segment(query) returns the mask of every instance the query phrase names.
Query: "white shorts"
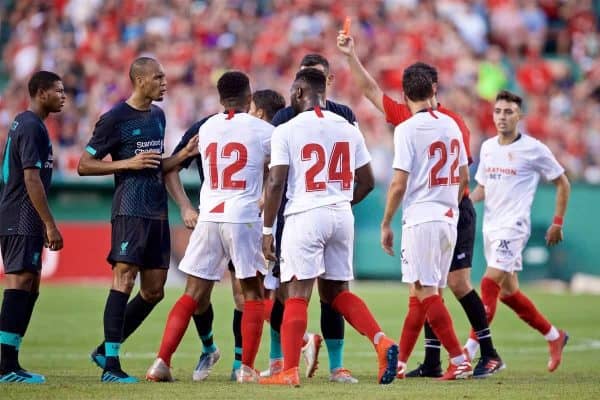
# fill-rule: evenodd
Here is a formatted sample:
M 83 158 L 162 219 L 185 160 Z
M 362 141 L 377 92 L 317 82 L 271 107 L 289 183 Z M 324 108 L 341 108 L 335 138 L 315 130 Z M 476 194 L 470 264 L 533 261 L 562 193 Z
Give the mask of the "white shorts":
M 262 252 L 262 222 L 246 223 L 226 223 L 199 221 L 192 233 L 184 256 L 179 265 L 179 269 L 184 273 L 207 280 L 221 280 L 230 259 L 235 267 L 235 276 L 239 279 L 254 277 L 259 272 L 264 275 L 266 271 L 264 258 Z
M 402 281 L 406 283 L 414 283 L 419 281 L 421 285 L 441 288 L 446 287 L 447 278 L 452 259 L 457 236 L 457 226 L 441 221 L 433 221 L 402 228 L 401 254 L 402 270 Z
M 273 266 L 269 265 L 268 271 L 264 279 L 263 284 L 265 289 L 270 290 L 275 290 L 280 286 L 280 282 L 279 278 L 274 276 L 273 273 Z M 274 264 L 274 262 L 270 261 L 266 263 Z
M 354 217 L 348 202 L 338 205 L 320 207 L 286 217 L 282 238 L 282 246 L 280 264 L 281 282 L 287 282 L 295 278 L 299 280 L 311 279 L 319 277 L 324 279 L 340 281 L 348 281 L 353 280 L 353 266 Z
M 522 271 L 522 253 L 530 236 L 513 229 L 504 229 L 500 230 L 484 233 L 484 250 L 487 266 L 493 268 L 502 270 L 508 272 Z

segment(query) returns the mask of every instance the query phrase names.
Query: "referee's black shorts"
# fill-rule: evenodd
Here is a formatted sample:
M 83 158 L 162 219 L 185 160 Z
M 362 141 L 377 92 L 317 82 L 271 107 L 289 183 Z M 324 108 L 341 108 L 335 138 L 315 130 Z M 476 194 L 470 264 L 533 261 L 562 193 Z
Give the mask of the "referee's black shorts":
M 457 228 L 457 240 L 450 268 L 450 272 L 465 268 L 470 268 L 472 265 L 476 224 L 476 214 L 472 202 L 468 196 L 464 196 L 459 205 L 459 218 Z

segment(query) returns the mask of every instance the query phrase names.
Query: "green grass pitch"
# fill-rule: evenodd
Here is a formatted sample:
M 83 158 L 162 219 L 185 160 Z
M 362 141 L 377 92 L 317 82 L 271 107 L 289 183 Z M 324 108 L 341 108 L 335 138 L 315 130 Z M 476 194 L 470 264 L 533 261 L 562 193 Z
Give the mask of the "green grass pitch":
M 600 354 L 600 298 L 591 296 L 555 295 L 526 289 L 538 306 L 554 324 L 567 330 L 571 336 L 560 368 L 553 374 L 546 372 L 547 346 L 543 338 L 517 318 L 510 310 L 500 303 L 493 327 L 494 342 L 509 368 L 488 379 L 451 382 L 439 382 L 423 379 L 397 381 L 388 386 L 376 385 L 376 357 L 371 345 L 346 324 L 345 364 L 361 382 L 357 386 L 328 383 L 328 365 L 326 349 L 322 349 L 319 369 L 314 379 L 303 379 L 301 388 L 265 387 L 254 385 L 239 385 L 228 380 L 233 356 L 231 325 L 233 306 L 229 284 L 218 284 L 213 294 L 215 339 L 222 352 L 222 358 L 207 381 L 193 384 L 190 377 L 201 347 L 192 323 L 173 360 L 175 383 L 142 383 L 134 385 L 103 384 L 99 382 L 100 372 L 89 360 L 89 353 L 102 337 L 102 312 L 108 288 L 96 286 L 44 286 L 28 333 L 22 345 L 21 361 L 24 366 L 33 371 L 46 374 L 48 383 L 38 386 L 0 385 L 0 399 L 108 399 L 128 398 L 151 399 L 358 399 L 593 399 L 600 399 L 600 380 L 598 370 Z M 122 364 L 125 370 L 142 379 L 158 348 L 168 310 L 181 293 L 180 288 L 169 288 L 164 300 L 142 326 L 123 346 Z M 406 313 L 407 289 L 399 283 L 360 283 L 353 284 L 354 290 L 363 297 L 388 335 L 397 339 Z M 450 308 L 459 337 L 464 341 L 468 332 L 468 323 L 458 303 L 448 294 L 446 301 Z M 269 326 L 265 325 L 263 340 L 256 366 L 267 367 Z M 309 330 L 319 331 L 319 311 L 316 296 L 310 308 Z M 409 363 L 412 368 L 423 357 L 421 338 Z

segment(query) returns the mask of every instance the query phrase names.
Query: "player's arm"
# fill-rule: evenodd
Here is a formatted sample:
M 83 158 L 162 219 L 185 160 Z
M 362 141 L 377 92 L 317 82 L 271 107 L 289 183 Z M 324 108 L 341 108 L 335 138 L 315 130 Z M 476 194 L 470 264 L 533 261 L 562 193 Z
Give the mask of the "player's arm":
M 375 184 L 375 179 L 370 162 L 355 170 L 355 182 L 353 194 L 353 199 L 351 202 L 352 206 L 362 201 L 374 188 Z
M 79 161 L 77 172 L 81 176 L 90 176 L 107 175 L 126 170 L 140 170 L 150 168 L 159 168 L 162 158 L 160 154 L 155 152 L 140 153 L 135 156 L 128 159 L 113 161 L 106 161 L 97 159 L 88 152 L 84 152 Z
M 79 161 L 77 171 L 80 176 L 101 175 L 107 175 L 126 170 L 139 170 L 147 168 L 159 168 L 162 157 L 158 152 L 154 152 L 140 153 L 128 159 L 105 161 L 103 159 L 120 146 L 120 135 L 115 133 L 115 119 L 110 112 L 101 116 L 95 127 L 92 137 Z
M 396 169 L 389 187 L 386 201 L 386 205 L 381 226 L 381 245 L 386 253 L 392 256 L 394 255 L 393 244 L 393 232 L 391 228 L 391 223 L 395 214 L 399 207 L 406 191 L 409 173 L 403 170 Z
M 556 195 L 555 214 L 552 225 L 548 229 L 546 233 L 546 241 L 547 245 L 552 246 L 563 240 L 563 234 L 562 230 L 563 220 L 566 210 L 570 193 L 570 184 L 567 177 L 564 173 L 552 181 L 557 190 Z
M 264 210 L 263 247 L 263 252 L 267 260 L 276 261 L 276 256 L 274 251 L 272 230 L 282 198 L 289 167 L 288 165 L 277 165 L 271 167 L 269 173 L 265 190 Z
M 45 229 L 45 246 L 52 250 L 56 251 L 62 249 L 63 245 L 63 239 L 57 227 L 54 219 L 50 211 L 43 184 L 40 177 L 40 170 L 37 168 L 26 168 L 24 171 L 24 181 L 28 195 L 35 209 L 43 222 Z
M 264 209 L 264 205 L 266 193 L 267 180 L 268 180 L 269 173 L 269 169 L 270 157 L 268 157 L 264 164 L 263 169 L 263 185 L 258 205 L 259 205 L 259 210 L 262 212 Z
M 186 228 L 193 229 L 197 223 L 198 215 L 198 211 L 192 204 L 182 184 L 179 174 L 179 169 L 177 166 L 176 168 L 164 174 L 165 184 L 168 192 L 179 208 L 182 219 Z
M 475 203 L 482 201 L 485 199 L 485 188 L 482 184 L 478 184 L 474 190 L 470 193 L 469 197 L 472 202 Z
M 337 47 L 346 57 L 352 76 L 361 89 L 364 96 L 372 102 L 374 106 L 384 113 L 383 98 L 383 93 L 381 89 L 374 79 L 364 67 L 358 58 L 355 51 L 354 41 L 352 37 L 343 33 L 343 31 L 339 31 L 337 38 Z
M 171 156 L 163 159 L 162 162 L 162 167 L 163 173 L 167 173 L 176 170 L 184 162 L 188 159 L 194 157 L 199 154 L 198 141 L 199 140 L 198 135 L 193 136 L 184 147 Z

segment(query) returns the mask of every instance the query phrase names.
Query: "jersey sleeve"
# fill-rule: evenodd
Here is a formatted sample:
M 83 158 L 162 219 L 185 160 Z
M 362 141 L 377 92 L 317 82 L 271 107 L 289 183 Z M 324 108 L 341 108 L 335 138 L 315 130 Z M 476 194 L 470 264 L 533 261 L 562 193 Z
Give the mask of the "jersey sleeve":
M 261 138 L 260 136 L 261 143 L 261 147 L 265 156 L 270 156 L 271 152 L 271 140 L 274 129 L 274 127 L 270 125 L 265 125 L 261 130 Z
M 293 117 L 291 109 L 291 107 L 286 107 L 282 109 L 281 109 L 276 113 L 271 121 L 271 124 L 276 127 L 282 124 L 287 122 Z
M 160 118 L 159 116 L 160 122 L 160 126 L 162 133 L 162 135 L 163 139 L 164 139 L 165 135 L 166 131 L 166 117 L 164 112 L 161 108 L 160 110 Z M 163 141 L 163 142 L 161 150 L 161 154 L 165 154 L 164 140 Z
M 282 128 L 276 128 L 273 132 L 271 142 L 271 157 L 270 168 L 274 166 L 281 165 L 290 165 L 289 145 L 285 128 L 281 127 Z
M 26 123 L 21 127 L 20 125 L 21 133 L 19 141 L 18 153 L 21 160 L 22 169 L 35 168 L 42 169 L 42 158 L 43 144 L 42 138 L 44 134 L 41 130 L 38 124 L 32 123 Z
M 189 142 L 198 132 L 202 121 L 195 123 L 185 132 L 180 141 L 175 148 L 172 154 L 174 155 L 183 149 Z M 184 168 L 188 169 L 192 162 L 196 157 L 187 157 L 180 165 L 183 169 Z M 201 163 L 198 163 L 199 167 Z M 197 157 L 200 157 L 199 154 Z
M 383 104 L 385 117 L 387 122 L 392 124 L 397 125 L 403 122 L 411 117 L 411 113 L 410 110 L 406 104 L 399 103 L 392 99 L 388 96 L 384 94 L 382 102 Z
M 393 168 L 405 171 L 409 173 L 411 172 L 415 154 L 414 148 L 410 140 L 409 133 L 403 126 L 397 126 L 394 132 L 394 151 Z
M 339 115 L 343 117 L 345 119 L 351 124 L 355 126 L 358 126 L 358 122 L 356 117 L 354 113 L 351 108 L 347 106 L 342 104 L 338 104 L 331 102 L 327 101 L 328 105 L 330 103 L 336 105 L 339 110 Z M 334 108 L 333 106 L 332 109 Z
M 101 116 L 94 129 L 93 135 L 85 149 L 90 154 L 97 159 L 102 159 L 113 151 L 120 142 L 120 136 L 116 130 L 115 125 L 115 121 L 110 112 Z
M 361 132 L 357 128 L 358 140 L 356 150 L 355 169 L 361 168 L 367 164 L 371 161 L 371 157 L 365 142 L 364 137 Z
M 483 156 L 485 143 L 481 146 L 479 161 L 479 162 L 475 176 L 475 179 L 480 185 L 485 187 L 486 185 L 487 176 L 485 170 L 486 169 Z
M 538 141 L 538 148 L 536 152 L 536 156 L 534 160 L 534 168 L 543 176 L 545 180 L 550 181 L 558 178 L 565 172 L 564 168 L 560 165 L 548 147 L 544 144 Z

